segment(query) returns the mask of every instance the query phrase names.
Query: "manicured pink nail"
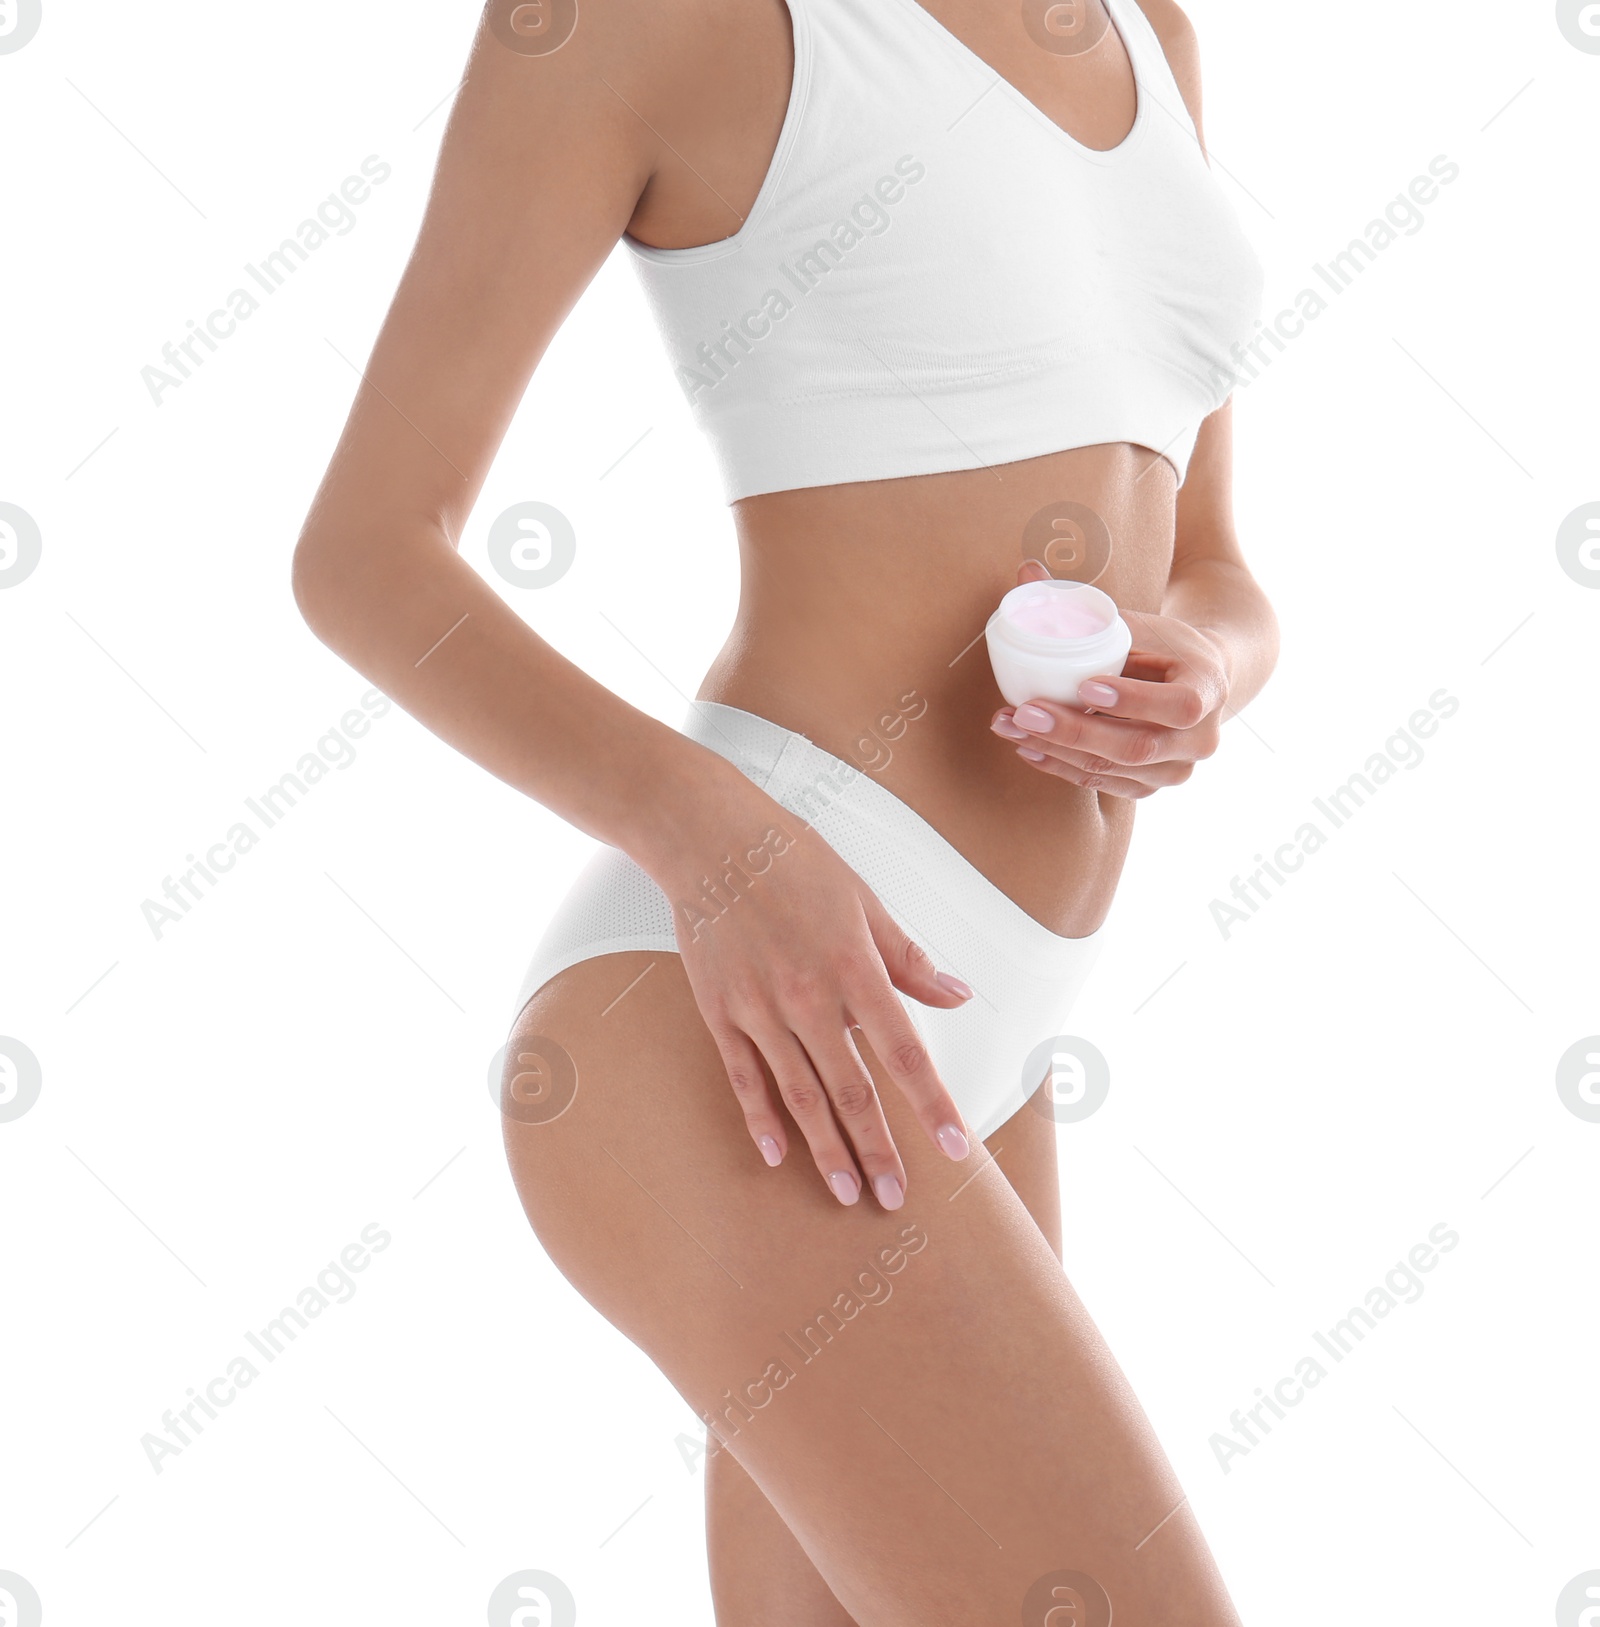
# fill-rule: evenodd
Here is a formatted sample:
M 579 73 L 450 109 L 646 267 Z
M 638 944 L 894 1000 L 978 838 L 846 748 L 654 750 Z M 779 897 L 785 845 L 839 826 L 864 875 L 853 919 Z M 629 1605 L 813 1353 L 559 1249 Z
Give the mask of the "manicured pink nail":
M 1046 733 L 1053 727 L 1054 721 L 1048 712 L 1031 704 L 1025 704 L 1016 708 L 1013 714 L 1014 721 L 1021 728 L 1035 734 Z
M 943 1151 L 953 1160 L 960 1161 L 968 1156 L 970 1149 L 967 1137 L 959 1127 L 953 1124 L 947 1124 L 936 1131 L 936 1140 Z
M 1028 738 L 1027 732 L 1019 728 L 1007 717 L 998 717 L 991 724 L 992 731 L 1004 738 L 1015 741 Z
M 860 1184 L 856 1176 L 850 1171 L 835 1171 L 828 1176 L 828 1183 L 841 1203 L 848 1205 L 856 1202 L 859 1196 Z
M 1047 760 L 1045 754 L 1030 747 L 1022 746 L 1017 748 L 1017 754 L 1027 760 L 1033 762 L 1042 762 Z
M 889 1174 L 882 1174 L 874 1178 L 874 1190 L 880 1204 L 886 1210 L 896 1210 L 902 1206 L 904 1199 L 903 1190 L 897 1178 Z
M 1106 684 L 1091 680 L 1080 683 L 1077 695 L 1081 701 L 1099 705 L 1114 705 L 1118 699 L 1118 691 Z
M 974 992 L 971 987 L 957 977 L 944 972 L 938 972 L 935 976 L 935 980 L 941 988 L 965 1000 L 972 998 Z
M 757 1144 L 765 1161 L 769 1167 L 775 1167 L 781 1163 L 783 1155 L 775 1139 L 767 1134 L 758 1138 Z

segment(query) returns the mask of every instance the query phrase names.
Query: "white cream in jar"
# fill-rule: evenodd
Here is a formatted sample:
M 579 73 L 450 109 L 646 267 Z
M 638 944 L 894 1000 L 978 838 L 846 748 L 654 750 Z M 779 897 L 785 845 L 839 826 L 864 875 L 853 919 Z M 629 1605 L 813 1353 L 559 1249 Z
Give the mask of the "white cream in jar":
M 1062 580 L 1043 580 L 1022 584 L 1007 593 L 987 623 L 986 638 L 995 679 L 1006 700 L 1014 706 L 1040 699 L 1077 706 L 1079 684 L 1092 677 L 1120 675 L 1131 649 L 1132 634 L 1109 595 L 1088 584 Z

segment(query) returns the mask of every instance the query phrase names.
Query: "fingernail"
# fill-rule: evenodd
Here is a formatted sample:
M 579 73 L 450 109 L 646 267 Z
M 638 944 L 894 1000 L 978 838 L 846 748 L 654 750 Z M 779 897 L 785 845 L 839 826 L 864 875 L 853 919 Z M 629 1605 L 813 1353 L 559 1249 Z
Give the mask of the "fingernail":
M 902 1206 L 904 1199 L 903 1190 L 899 1181 L 892 1174 L 881 1174 L 874 1179 L 874 1190 L 880 1204 L 886 1210 L 895 1210 Z
M 1031 704 L 1025 704 L 1018 707 L 1013 714 L 1014 721 L 1021 728 L 1035 734 L 1048 732 L 1053 726 L 1053 720 L 1050 715 L 1042 709 Z
M 959 1127 L 953 1124 L 949 1124 L 940 1128 L 936 1133 L 936 1140 L 943 1151 L 951 1158 L 957 1161 L 963 1160 L 968 1156 L 970 1149 L 967 1137 Z
M 941 988 L 963 999 L 971 999 L 974 992 L 971 987 L 957 977 L 944 972 L 938 972 L 935 976 L 935 980 Z
M 1017 748 L 1017 754 L 1027 760 L 1034 762 L 1042 762 L 1046 760 L 1046 754 L 1029 747 L 1022 746 Z
M 1078 696 L 1081 701 L 1102 705 L 1116 704 L 1118 698 L 1118 692 L 1109 685 L 1093 681 L 1085 681 L 1079 685 Z
M 828 1183 L 841 1203 L 848 1205 L 856 1202 L 860 1191 L 860 1185 L 856 1176 L 850 1171 L 836 1171 L 828 1176 Z
M 765 1161 L 769 1167 L 775 1167 L 780 1164 L 783 1156 L 775 1138 L 765 1135 L 758 1138 L 757 1144 Z
M 1012 740 L 1022 740 L 1028 738 L 1026 731 L 1019 728 L 1008 718 L 1001 717 L 995 719 L 991 725 L 992 731 L 1005 738 Z

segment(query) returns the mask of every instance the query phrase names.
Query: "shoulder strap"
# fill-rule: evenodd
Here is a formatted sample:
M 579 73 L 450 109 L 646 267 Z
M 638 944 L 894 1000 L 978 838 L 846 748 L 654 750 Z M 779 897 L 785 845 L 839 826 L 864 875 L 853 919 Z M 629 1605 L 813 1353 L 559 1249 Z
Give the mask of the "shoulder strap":
M 1102 0 L 1121 34 L 1135 73 L 1141 95 L 1148 95 L 1164 109 L 1192 139 L 1198 140 L 1198 134 L 1159 37 L 1138 0 Z

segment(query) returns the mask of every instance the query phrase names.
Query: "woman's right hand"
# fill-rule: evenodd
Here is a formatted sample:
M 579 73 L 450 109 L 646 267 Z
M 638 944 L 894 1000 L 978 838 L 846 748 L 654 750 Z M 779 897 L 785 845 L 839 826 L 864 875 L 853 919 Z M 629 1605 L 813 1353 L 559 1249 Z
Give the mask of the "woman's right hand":
M 899 928 L 866 884 L 815 831 L 728 764 L 729 775 L 698 776 L 692 815 L 664 821 L 673 830 L 642 863 L 672 903 L 679 949 L 697 1004 L 717 1047 L 753 1140 L 769 1165 L 780 1164 L 788 1148 L 788 1129 L 779 1098 L 805 1138 L 817 1169 L 841 1203 L 855 1203 L 865 1178 L 884 1209 L 900 1208 L 907 1176 L 852 1031 L 857 1028 L 932 1140 L 952 1160 L 966 1158 L 971 1143 L 959 1112 L 895 990 L 935 1007 L 954 1008 L 973 997 L 970 987 L 936 968 L 926 951 Z

